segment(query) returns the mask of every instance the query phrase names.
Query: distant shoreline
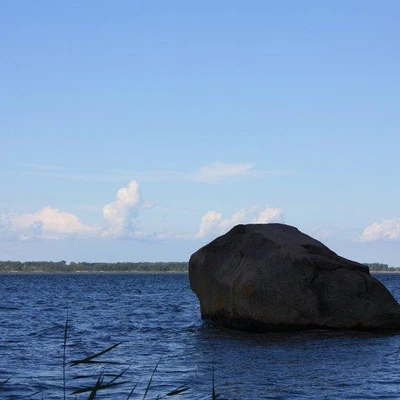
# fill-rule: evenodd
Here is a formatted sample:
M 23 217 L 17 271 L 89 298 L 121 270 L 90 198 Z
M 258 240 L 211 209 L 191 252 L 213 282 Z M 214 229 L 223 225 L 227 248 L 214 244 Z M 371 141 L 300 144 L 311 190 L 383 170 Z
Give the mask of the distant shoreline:
M 134 274 L 188 274 L 188 271 L 0 271 L 0 275 L 93 275 L 97 274 L 102 275 L 111 275 Z
M 68 263 L 63 260 L 58 262 L 50 261 L 28 261 L 24 262 L 14 261 L 0 261 L 0 274 L 9 273 L 15 274 L 24 273 L 28 273 L 37 274 L 41 273 L 50 274 L 83 274 L 98 273 L 102 274 L 115 273 L 180 273 L 188 272 L 188 262 L 182 262 L 118 262 L 114 263 L 102 262 L 72 262 Z
M 148 274 L 172 274 L 170 275 L 178 274 L 182 274 L 187 275 L 189 271 L 184 271 L 178 270 L 174 271 L 173 270 L 169 271 L 0 271 L 0 276 L 3 275 L 97 275 L 95 274 L 104 275 L 122 275 L 141 274 L 139 275 Z M 400 271 L 370 271 L 371 274 L 400 274 Z
M 400 272 L 400 271 L 376 271 L 372 270 L 372 272 L 370 269 L 370 273 L 375 274 L 399 274 Z
M 72 262 L 68 263 L 64 260 L 60 261 L 26 261 L 24 262 L 7 260 L 9 261 L 0 261 L 0 275 L 9 274 L 17 275 L 20 274 L 31 274 L 35 275 L 42 274 L 64 274 L 75 275 L 79 274 L 83 275 L 92 274 L 188 274 L 189 266 L 189 262 L 178 262 L 174 261 L 166 262 L 117 262 L 113 263 L 105 262 Z M 370 274 L 396 274 L 400 273 L 400 268 L 389 267 L 387 264 L 375 263 L 364 263 L 363 265 L 369 268 Z

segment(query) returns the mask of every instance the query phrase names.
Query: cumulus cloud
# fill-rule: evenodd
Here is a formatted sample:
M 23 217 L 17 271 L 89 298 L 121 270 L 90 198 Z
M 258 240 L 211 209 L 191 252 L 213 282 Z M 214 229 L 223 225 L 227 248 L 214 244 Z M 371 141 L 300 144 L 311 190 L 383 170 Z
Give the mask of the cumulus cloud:
M 102 235 L 104 237 L 118 237 L 135 236 L 135 229 L 134 218 L 140 209 L 145 209 L 151 207 L 152 204 L 143 200 L 140 193 L 138 183 L 135 181 L 131 181 L 127 187 L 119 189 L 116 196 L 116 200 L 108 204 L 103 207 L 103 215 L 106 225 Z
M 228 218 L 223 218 L 221 213 L 214 211 L 209 211 L 202 217 L 199 230 L 196 235 L 197 238 L 203 238 L 211 234 L 221 234 L 225 233 L 234 226 L 238 224 L 255 223 L 262 223 L 281 222 L 283 219 L 281 208 L 269 207 L 262 208 L 255 206 L 247 208 L 243 208 L 233 214 Z
M 110 238 L 129 237 L 134 237 L 141 238 L 144 234 L 137 230 L 134 222 L 134 218 L 140 210 L 151 207 L 152 203 L 143 200 L 140 193 L 138 185 L 136 181 L 131 181 L 129 185 L 118 190 L 115 201 L 105 205 L 102 210 L 104 222 L 103 226 L 97 225 L 88 225 L 82 222 L 76 215 L 48 206 L 36 212 L 19 214 L 0 214 L 0 237 L 4 240 L 60 239 L 71 237 L 106 237 Z
M 48 206 L 36 212 L 19 214 L 0 214 L 0 239 L 5 240 L 18 240 L 51 239 L 103 237 L 104 238 L 128 238 L 145 241 L 164 241 L 184 239 L 198 239 L 207 237 L 212 235 L 223 234 L 237 224 L 278 222 L 282 221 L 282 209 L 273 207 L 263 207 L 254 206 L 247 208 L 242 208 L 228 217 L 223 217 L 222 213 L 215 211 L 209 211 L 201 217 L 200 227 L 196 233 L 188 235 L 177 234 L 169 232 L 146 232 L 137 221 L 138 214 L 154 205 L 142 198 L 137 181 L 132 181 L 126 186 L 117 191 L 115 200 L 102 207 L 103 225 L 89 225 L 84 223 L 74 214 Z M 215 174 L 221 176 L 227 172 L 222 173 L 221 171 Z M 210 176 L 215 172 L 206 171 Z
M 209 211 L 202 217 L 199 230 L 196 236 L 197 237 L 201 238 L 207 236 L 211 233 L 215 231 L 219 230 L 222 219 L 222 214 L 218 212 L 214 211 Z
M 3 216 L 3 220 L 7 217 L 9 230 L 15 234 L 21 240 L 27 240 L 35 238 L 52 239 L 58 239 L 70 236 L 95 236 L 99 233 L 100 227 L 87 225 L 80 221 L 78 217 L 70 213 L 61 211 L 52 207 L 48 206 L 37 212 L 22 214 L 11 214 L 7 216 Z
M 374 223 L 366 227 L 363 232 L 359 239 L 360 241 L 365 242 L 373 242 L 381 240 L 396 240 L 400 239 L 400 218 L 395 218 L 391 219 L 385 219 L 379 223 Z

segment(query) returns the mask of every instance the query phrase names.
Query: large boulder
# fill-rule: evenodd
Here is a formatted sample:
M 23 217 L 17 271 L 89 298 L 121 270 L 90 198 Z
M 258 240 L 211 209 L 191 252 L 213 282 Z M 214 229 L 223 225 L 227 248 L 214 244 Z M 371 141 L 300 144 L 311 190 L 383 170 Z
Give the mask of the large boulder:
M 226 234 L 219 237 L 193 254 L 189 262 L 189 274 L 191 287 L 200 300 L 201 314 L 203 319 L 210 319 L 232 328 L 255 331 L 284 330 L 318 328 L 341 329 L 382 330 L 400 328 L 400 306 L 383 284 L 371 276 L 367 267 L 339 256 L 320 242 L 301 232 L 297 228 L 282 224 L 251 224 L 238 225 Z

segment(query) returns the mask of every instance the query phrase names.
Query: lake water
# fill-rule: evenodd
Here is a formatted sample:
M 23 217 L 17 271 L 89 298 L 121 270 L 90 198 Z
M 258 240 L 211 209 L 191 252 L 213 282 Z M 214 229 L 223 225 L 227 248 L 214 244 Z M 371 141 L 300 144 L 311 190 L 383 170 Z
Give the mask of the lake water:
M 66 350 L 67 361 L 79 359 L 102 350 L 118 342 L 123 342 L 101 358 L 124 363 L 120 365 L 109 364 L 105 366 L 105 373 L 116 373 L 131 365 L 124 375 L 128 382 L 97 397 L 108 399 L 126 399 L 137 381 L 137 386 L 131 398 L 142 398 L 154 368 L 159 363 L 146 398 L 151 399 L 164 395 L 180 385 L 186 385 L 189 390 L 173 398 L 192 399 L 212 399 L 212 371 L 215 370 L 215 387 L 219 399 L 400 399 L 400 336 L 365 333 L 344 333 L 320 330 L 292 333 L 250 334 L 214 327 L 201 321 L 197 297 L 190 291 L 188 276 L 183 274 L 44 275 L 0 275 L 0 382 L 12 377 L 5 385 L 0 384 L 0 399 L 24 398 L 33 394 L 32 399 L 62 399 L 63 340 L 67 309 L 69 314 L 69 327 Z M 104 366 L 82 366 L 66 367 L 67 398 L 76 398 L 70 394 L 74 388 L 96 382 L 96 376 L 80 379 L 72 379 L 77 376 L 99 373 Z M 386 285 L 396 298 L 400 300 L 400 274 L 375 275 Z

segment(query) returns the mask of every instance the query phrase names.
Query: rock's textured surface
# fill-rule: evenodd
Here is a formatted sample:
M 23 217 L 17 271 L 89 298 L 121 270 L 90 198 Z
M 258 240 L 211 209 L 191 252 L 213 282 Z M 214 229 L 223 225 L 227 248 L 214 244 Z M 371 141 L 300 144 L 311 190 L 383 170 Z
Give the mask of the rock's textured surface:
M 368 268 L 358 263 L 342 258 L 318 241 L 300 232 L 297 228 L 282 224 L 252 224 L 235 226 L 232 230 L 203 247 L 191 256 L 189 264 L 189 274 L 191 287 L 200 300 L 202 318 L 217 321 L 227 326 L 239 329 L 258 331 L 319 328 L 380 330 L 385 329 L 400 329 L 400 306 L 386 288 L 377 280 L 370 276 Z

